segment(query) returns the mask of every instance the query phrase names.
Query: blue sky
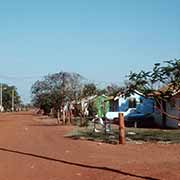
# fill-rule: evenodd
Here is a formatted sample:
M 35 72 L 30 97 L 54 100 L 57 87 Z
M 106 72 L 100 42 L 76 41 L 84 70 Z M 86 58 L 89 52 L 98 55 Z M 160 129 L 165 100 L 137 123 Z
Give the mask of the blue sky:
M 29 1 L 25 0 L 8 0 L 4 1 L 0 0 L 0 81 L 17 86 L 23 101 L 27 103 L 30 99 L 30 88 L 33 82 L 41 78 L 41 76 L 61 71 L 77 72 L 89 79 L 99 82 L 123 82 L 126 76 L 131 70 L 136 71 L 143 69 L 149 70 L 154 63 L 176 58 L 180 58 L 180 23 L 179 19 L 180 15 L 180 0 L 80 0 L 33 0 Z

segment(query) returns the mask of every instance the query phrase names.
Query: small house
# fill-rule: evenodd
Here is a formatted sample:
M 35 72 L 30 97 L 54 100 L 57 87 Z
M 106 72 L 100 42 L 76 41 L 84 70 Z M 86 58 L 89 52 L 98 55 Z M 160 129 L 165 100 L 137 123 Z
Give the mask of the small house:
M 129 97 L 125 97 L 125 95 L 121 93 L 120 95 L 114 98 L 114 100 L 116 104 L 116 111 L 111 111 L 106 113 L 106 118 L 110 120 L 113 120 L 117 122 L 118 117 L 120 112 L 124 114 L 125 122 L 129 124 L 133 124 L 135 127 L 140 126 L 150 127 L 154 126 L 154 119 L 152 118 L 151 117 L 154 112 L 154 102 L 153 98 L 145 97 L 144 95 L 137 91 L 134 91 Z
M 130 94 L 130 96 L 129 97 L 125 97 L 124 94 L 119 94 L 121 95 L 117 96 L 114 98 L 114 102 L 110 102 L 114 104 L 109 106 L 112 107 L 114 107 L 114 109 L 111 108 L 111 111 L 114 112 L 125 112 L 129 109 L 131 108 L 135 108 L 137 112 L 144 114 L 151 113 L 155 112 L 154 111 L 154 100 L 152 98 L 148 98 L 144 96 L 144 95 L 137 91 L 133 92 L 135 93 Z
M 170 99 L 170 100 L 167 101 L 163 100 L 157 103 L 156 101 L 156 108 L 157 106 L 155 113 L 155 120 L 158 125 L 164 128 L 174 128 L 176 129 L 180 127 L 180 92 L 176 92 L 178 93 L 174 93 Z

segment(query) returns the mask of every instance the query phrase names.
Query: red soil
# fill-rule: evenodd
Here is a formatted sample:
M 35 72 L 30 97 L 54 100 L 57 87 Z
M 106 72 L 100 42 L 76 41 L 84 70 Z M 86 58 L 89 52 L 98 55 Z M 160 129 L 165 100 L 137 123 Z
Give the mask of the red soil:
M 126 179 L 130 180 L 141 179 L 155 179 L 180 180 L 180 144 L 167 145 L 163 144 L 135 144 L 117 145 L 103 144 L 95 142 L 68 139 L 63 136 L 76 127 L 70 126 L 57 126 L 55 120 L 42 119 L 38 116 L 34 116 L 31 112 L 26 113 L 6 113 L 0 114 L 0 179 L 3 180 L 97 180 L 117 180 Z

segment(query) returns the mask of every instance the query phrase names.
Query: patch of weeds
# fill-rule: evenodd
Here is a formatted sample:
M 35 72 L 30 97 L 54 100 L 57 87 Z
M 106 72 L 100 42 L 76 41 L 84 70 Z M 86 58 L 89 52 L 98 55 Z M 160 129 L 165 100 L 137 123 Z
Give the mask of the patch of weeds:
M 159 142 L 159 141 L 163 142 L 180 143 L 180 130 L 170 130 L 154 129 L 140 129 L 128 128 L 126 133 L 127 137 L 133 140 L 137 140 L 135 141 L 141 140 L 147 142 L 151 142 L 151 141 L 155 142 Z M 133 132 L 136 134 L 131 134 L 127 132 Z
M 151 129 L 131 128 L 126 128 L 126 140 L 132 142 L 138 142 L 136 141 L 143 142 L 163 143 L 180 143 L 180 130 L 169 130 L 155 129 Z M 99 132 L 93 132 L 93 127 L 92 125 L 85 128 L 78 128 L 72 132 L 66 135 L 65 137 L 67 137 L 75 139 L 81 139 L 93 141 L 102 142 L 113 144 L 117 144 L 118 142 L 119 135 L 119 131 L 117 127 L 112 129 L 112 132 L 110 133 L 107 132 L 105 135 L 105 132 L 103 130 Z
M 93 129 L 85 128 L 79 128 L 75 130 L 64 136 L 67 137 L 74 139 L 82 139 L 91 141 L 104 142 L 113 144 L 117 144 L 117 140 L 115 139 L 118 139 L 114 136 L 107 134 L 106 134 L 103 132 L 93 132 Z

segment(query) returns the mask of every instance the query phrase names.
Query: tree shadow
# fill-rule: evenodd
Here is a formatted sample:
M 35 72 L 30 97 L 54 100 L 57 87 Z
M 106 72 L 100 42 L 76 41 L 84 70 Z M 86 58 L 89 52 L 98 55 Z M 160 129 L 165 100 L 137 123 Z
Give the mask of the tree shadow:
M 15 150 L 12 150 L 4 148 L 0 148 L 0 152 L 1 151 L 12 153 L 19 154 L 25 156 L 29 156 L 44 160 L 56 162 L 66 164 L 72 166 L 76 166 L 86 168 L 99 170 L 111 172 L 120 174 L 125 176 L 129 176 L 133 177 L 138 178 L 149 180 L 161 180 L 156 178 L 145 176 L 136 175 L 131 173 L 119 170 L 107 167 L 99 166 L 88 165 L 84 164 L 78 163 L 62 160 L 49 157 L 35 154 L 24 152 L 19 151 Z
M 43 123 L 45 124 L 31 124 L 28 126 L 41 127 L 51 127 L 60 126 L 60 125 L 56 123 L 52 124 L 47 124 Z

